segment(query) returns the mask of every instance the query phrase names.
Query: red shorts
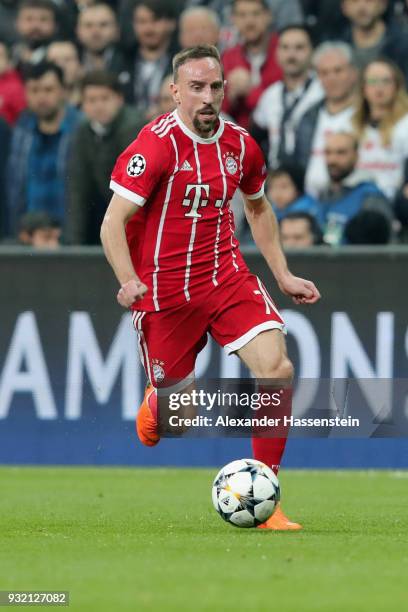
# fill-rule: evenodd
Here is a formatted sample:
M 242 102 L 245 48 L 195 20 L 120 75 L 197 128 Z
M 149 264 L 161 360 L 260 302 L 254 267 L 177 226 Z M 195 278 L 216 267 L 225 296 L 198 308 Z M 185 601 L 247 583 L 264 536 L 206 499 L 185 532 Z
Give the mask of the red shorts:
M 175 385 L 181 388 L 194 379 L 194 369 L 197 356 L 206 344 L 208 332 L 229 355 L 240 349 L 261 332 L 272 329 L 279 329 L 286 333 L 284 322 L 266 289 L 257 276 L 246 272 L 236 274 L 228 281 L 217 287 L 200 301 L 192 301 L 173 308 L 157 312 L 147 312 L 135 311 L 133 315 L 134 328 L 138 331 L 140 356 L 148 378 L 155 387 L 167 391 Z

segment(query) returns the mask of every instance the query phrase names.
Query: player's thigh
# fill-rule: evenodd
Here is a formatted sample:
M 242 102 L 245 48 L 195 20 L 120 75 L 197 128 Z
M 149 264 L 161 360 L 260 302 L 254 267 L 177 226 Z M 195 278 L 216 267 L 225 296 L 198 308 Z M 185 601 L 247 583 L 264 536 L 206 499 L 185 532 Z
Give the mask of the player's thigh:
M 220 291 L 220 302 L 222 306 L 212 322 L 211 333 L 217 342 L 230 354 L 235 353 L 246 363 L 255 376 L 268 375 L 287 358 L 284 336 L 285 327 L 283 319 L 272 299 L 261 282 L 256 276 L 248 274 L 245 281 L 231 291 L 228 285 Z
M 194 368 L 197 355 L 206 343 L 206 333 L 204 324 L 193 310 L 189 311 L 186 307 L 157 312 L 135 312 L 134 317 L 134 326 L 138 334 L 140 355 L 147 377 L 156 389 L 167 390 L 172 388 L 176 391 L 182 389 L 192 382 L 194 378 Z

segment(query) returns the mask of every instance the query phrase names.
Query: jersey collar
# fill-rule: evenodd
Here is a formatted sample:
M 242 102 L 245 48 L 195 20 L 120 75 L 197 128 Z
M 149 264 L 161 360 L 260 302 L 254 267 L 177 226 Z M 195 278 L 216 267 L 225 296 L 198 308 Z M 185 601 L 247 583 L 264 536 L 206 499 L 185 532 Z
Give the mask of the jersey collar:
M 179 115 L 176 109 L 173 113 L 178 125 L 183 132 L 191 139 L 196 142 L 202 144 L 212 144 L 218 141 L 222 134 L 224 130 L 224 122 L 220 116 L 219 119 L 219 126 L 217 131 L 209 138 L 203 138 L 199 136 L 189 129 L 182 120 Z

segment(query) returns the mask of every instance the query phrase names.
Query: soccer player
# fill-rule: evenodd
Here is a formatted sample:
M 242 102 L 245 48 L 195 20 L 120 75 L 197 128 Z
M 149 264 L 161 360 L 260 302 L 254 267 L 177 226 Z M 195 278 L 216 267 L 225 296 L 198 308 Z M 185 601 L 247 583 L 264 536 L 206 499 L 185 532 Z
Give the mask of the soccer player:
M 294 276 L 289 271 L 280 244 L 277 223 L 270 205 L 264 196 L 265 166 L 261 150 L 245 130 L 219 116 L 225 85 L 219 53 L 215 47 L 203 45 L 181 51 L 173 58 L 173 81 L 171 88 L 176 107 L 174 112 L 161 116 L 144 127 L 136 139 L 119 157 L 112 174 L 111 187 L 114 193 L 102 224 L 101 238 L 106 255 L 120 284 L 117 300 L 124 308 L 132 308 L 134 325 L 139 333 L 139 347 L 146 373 L 152 385 L 147 387 L 144 400 L 137 416 L 137 431 L 142 442 L 150 447 L 157 444 L 165 428 L 160 416 L 170 392 L 192 389 L 196 356 L 206 343 L 207 331 L 229 354 L 236 353 L 257 378 L 291 382 L 293 367 L 287 356 L 284 338 L 284 322 L 261 281 L 249 272 L 234 237 L 233 220 L 229 202 L 238 187 L 242 192 L 246 214 L 254 239 L 283 292 L 297 304 L 314 304 L 321 296 L 312 282 Z M 254 457 L 278 470 L 287 439 L 252 437 Z M 263 527 L 278 530 L 301 529 L 299 524 L 291 522 L 279 508 Z

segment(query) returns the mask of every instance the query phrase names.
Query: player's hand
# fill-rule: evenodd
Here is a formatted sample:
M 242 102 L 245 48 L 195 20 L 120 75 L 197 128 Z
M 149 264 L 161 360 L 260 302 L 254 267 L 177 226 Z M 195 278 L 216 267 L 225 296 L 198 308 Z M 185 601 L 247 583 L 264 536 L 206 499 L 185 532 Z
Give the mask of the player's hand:
M 122 285 L 117 295 L 117 300 L 119 304 L 125 308 L 130 308 L 134 302 L 140 300 L 144 296 L 147 291 L 147 286 L 138 280 L 131 280 Z
M 279 281 L 279 287 L 284 294 L 292 298 L 293 302 L 296 304 L 315 304 L 321 297 L 320 293 L 313 282 L 288 274 L 284 279 Z

